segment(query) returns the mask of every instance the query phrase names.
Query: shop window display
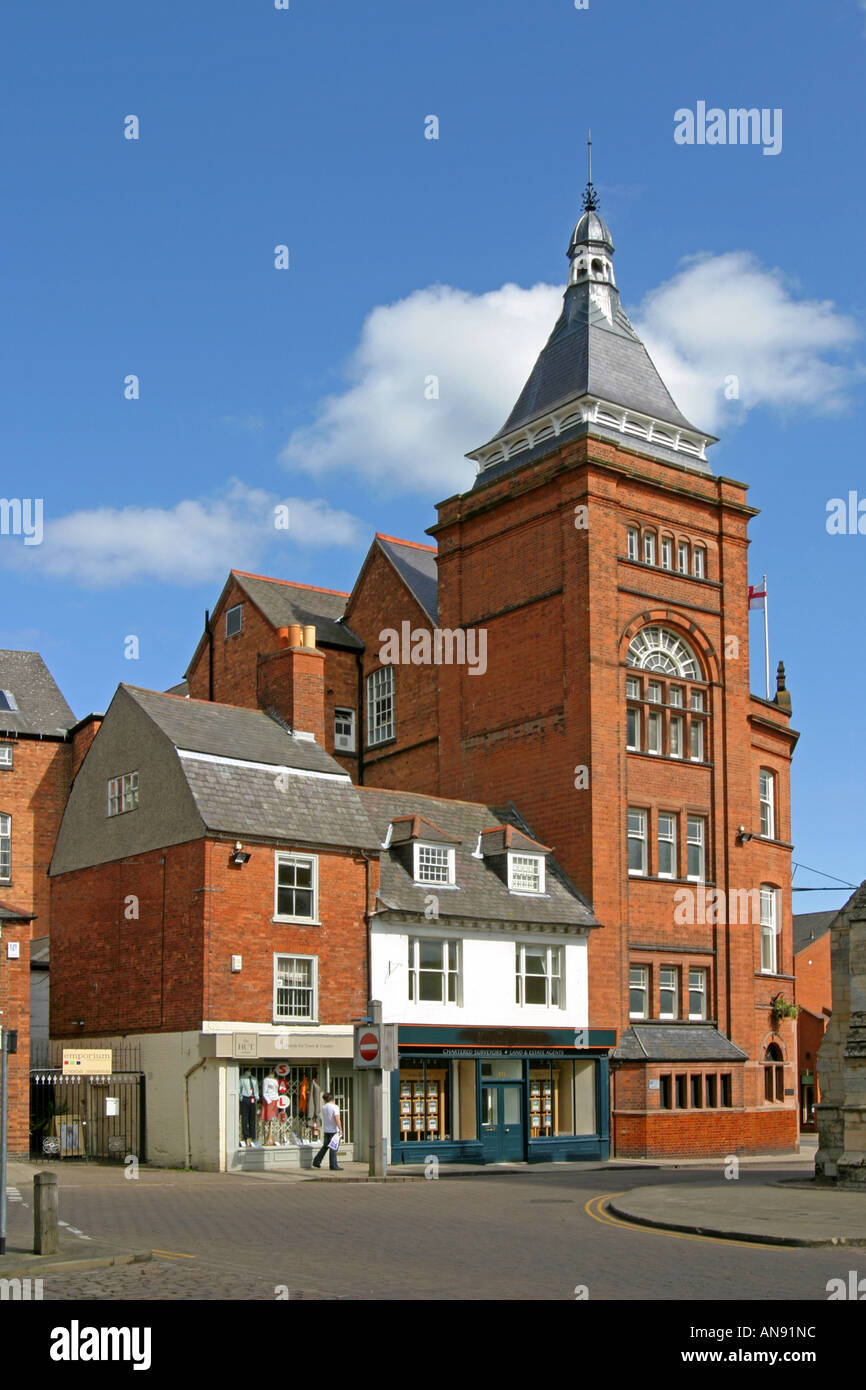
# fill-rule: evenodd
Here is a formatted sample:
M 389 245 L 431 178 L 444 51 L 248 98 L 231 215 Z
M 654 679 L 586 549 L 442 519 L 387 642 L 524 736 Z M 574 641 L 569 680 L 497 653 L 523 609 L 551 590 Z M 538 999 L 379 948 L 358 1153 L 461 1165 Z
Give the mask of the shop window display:
M 529 1126 L 530 1138 L 543 1138 L 591 1134 L 596 1131 L 595 1068 L 593 1061 L 564 1061 L 555 1063 L 530 1066 L 529 1099 Z
M 241 1068 L 239 1084 L 239 1147 L 290 1147 L 299 1140 L 318 1141 L 322 1132 L 322 1092 L 326 1085 L 323 1068 L 316 1066 L 297 1066 L 282 1061 Z M 331 1076 L 330 1085 L 340 1109 L 345 1142 L 352 1143 L 352 1080 L 350 1076 Z

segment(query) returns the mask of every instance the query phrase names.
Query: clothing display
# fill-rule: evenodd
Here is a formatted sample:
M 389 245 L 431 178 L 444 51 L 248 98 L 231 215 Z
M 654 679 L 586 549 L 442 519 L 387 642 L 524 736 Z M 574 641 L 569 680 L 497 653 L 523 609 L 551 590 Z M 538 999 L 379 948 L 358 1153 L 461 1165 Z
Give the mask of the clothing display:
M 251 1095 L 241 1096 L 241 1132 L 243 1140 L 255 1140 L 256 1130 L 256 1099 Z

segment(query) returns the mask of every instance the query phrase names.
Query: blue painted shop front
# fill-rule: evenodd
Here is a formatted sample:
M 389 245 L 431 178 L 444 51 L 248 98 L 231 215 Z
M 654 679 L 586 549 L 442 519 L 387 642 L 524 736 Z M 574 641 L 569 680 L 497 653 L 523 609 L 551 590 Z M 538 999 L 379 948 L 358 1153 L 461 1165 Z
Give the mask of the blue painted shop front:
M 609 1052 L 617 1040 L 613 1030 L 540 1029 L 440 1028 L 399 1025 L 398 1034 L 399 1068 L 390 1073 L 391 1162 L 422 1163 L 434 1155 L 441 1162 L 475 1163 L 601 1160 L 609 1158 Z

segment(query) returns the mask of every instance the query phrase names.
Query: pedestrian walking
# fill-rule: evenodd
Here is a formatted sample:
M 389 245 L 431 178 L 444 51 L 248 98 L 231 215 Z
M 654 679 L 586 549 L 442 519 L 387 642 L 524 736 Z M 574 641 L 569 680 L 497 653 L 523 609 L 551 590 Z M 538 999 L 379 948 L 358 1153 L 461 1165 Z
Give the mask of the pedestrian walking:
M 313 1161 L 313 1166 L 319 1169 L 326 1152 L 329 1156 L 330 1171 L 342 1171 L 337 1161 L 337 1146 L 343 1134 L 342 1126 L 338 1107 L 331 1093 L 325 1093 L 322 1113 L 323 1117 L 323 1145 Z

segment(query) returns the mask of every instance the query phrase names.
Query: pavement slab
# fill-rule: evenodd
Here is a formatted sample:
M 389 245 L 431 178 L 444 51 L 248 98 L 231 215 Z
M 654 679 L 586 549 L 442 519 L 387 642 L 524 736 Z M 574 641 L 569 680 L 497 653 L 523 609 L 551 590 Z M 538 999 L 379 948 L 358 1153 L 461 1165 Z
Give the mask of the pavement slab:
M 809 1247 L 866 1246 L 866 1192 L 842 1192 L 801 1182 L 788 1184 L 783 1181 L 745 1187 L 732 1180 L 721 1183 L 640 1187 L 611 1198 L 607 1205 L 611 1213 L 633 1223 L 662 1229 L 759 1243 Z

